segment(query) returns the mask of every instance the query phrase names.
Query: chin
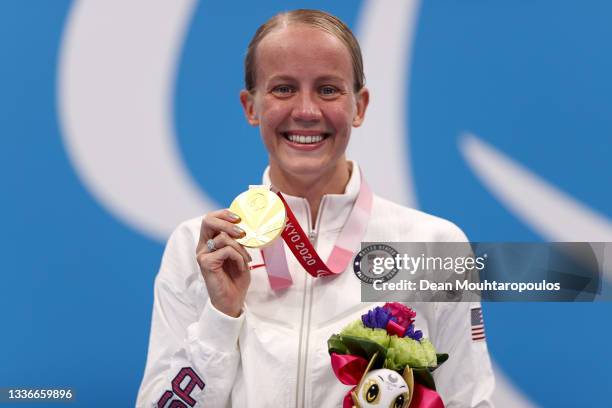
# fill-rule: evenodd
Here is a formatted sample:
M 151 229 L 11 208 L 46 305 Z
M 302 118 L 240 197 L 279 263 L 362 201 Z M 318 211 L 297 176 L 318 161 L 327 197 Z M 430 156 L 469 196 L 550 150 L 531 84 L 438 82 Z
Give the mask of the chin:
M 320 160 L 297 159 L 288 163 L 284 163 L 283 170 L 291 174 L 298 176 L 304 176 L 308 177 L 322 173 L 326 167 L 326 163 Z
M 343 158 L 336 160 L 329 160 L 329 158 L 313 157 L 292 157 L 286 158 L 281 162 L 281 169 L 285 172 L 297 176 L 309 178 L 316 176 L 322 176 L 331 171 L 347 159 Z

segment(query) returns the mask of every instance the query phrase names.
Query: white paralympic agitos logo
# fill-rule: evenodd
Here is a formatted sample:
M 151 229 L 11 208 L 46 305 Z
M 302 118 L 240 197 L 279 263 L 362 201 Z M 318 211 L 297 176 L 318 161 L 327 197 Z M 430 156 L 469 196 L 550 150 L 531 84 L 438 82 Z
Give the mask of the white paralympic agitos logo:
M 187 27 L 196 5 L 196 0 L 176 0 L 171 2 L 87 0 L 75 1 L 66 24 L 59 60 L 58 103 L 62 135 L 70 160 L 83 184 L 102 206 L 127 225 L 155 240 L 164 241 L 179 222 L 218 207 L 194 181 L 179 155 L 172 114 L 175 74 Z M 368 69 L 368 84 L 376 100 L 371 106 L 364 127 L 355 130 L 348 155 L 359 161 L 372 183 L 380 194 L 392 200 L 418 207 L 406 154 L 408 145 L 405 94 L 414 28 L 419 8 L 419 0 L 398 2 L 364 1 L 357 29 Z M 471 134 L 459 137 L 459 148 L 470 167 L 484 184 L 501 203 L 545 238 L 552 241 L 612 241 L 612 225 L 610 220 L 576 201 Z M 496 398 L 500 406 L 531 406 L 529 402 L 505 380 L 498 369 Z M 379 157 L 386 157 L 384 169 L 380 164 Z M 369 154 L 377 150 L 377 158 Z
M 195 0 L 182 0 L 155 2 L 136 0 L 122 2 L 95 0 L 91 1 L 76 1 L 73 5 L 65 28 L 59 62 L 58 102 L 62 134 L 69 157 L 82 182 L 102 206 L 124 223 L 147 236 L 159 241 L 165 241 L 172 230 L 181 221 L 216 207 L 192 178 L 180 156 L 174 131 L 172 100 L 177 64 L 189 21 L 196 5 Z

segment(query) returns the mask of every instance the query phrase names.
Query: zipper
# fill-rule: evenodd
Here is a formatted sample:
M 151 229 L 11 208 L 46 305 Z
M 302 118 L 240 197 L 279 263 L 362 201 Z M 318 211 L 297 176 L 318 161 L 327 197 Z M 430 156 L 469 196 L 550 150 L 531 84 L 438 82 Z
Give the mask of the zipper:
M 315 280 L 310 274 L 305 273 L 305 279 L 302 316 L 300 331 L 298 370 L 298 380 L 296 396 L 296 407 L 306 407 L 306 394 L 305 385 L 306 381 L 308 356 L 310 335 L 310 330 L 312 310 L 312 302 Z M 309 204 L 305 200 L 305 206 L 307 211 L 308 231 L 308 237 L 313 246 L 316 249 L 318 234 L 322 212 L 326 196 L 323 196 L 320 204 L 314 229 L 311 229 L 312 222 L 310 212 Z

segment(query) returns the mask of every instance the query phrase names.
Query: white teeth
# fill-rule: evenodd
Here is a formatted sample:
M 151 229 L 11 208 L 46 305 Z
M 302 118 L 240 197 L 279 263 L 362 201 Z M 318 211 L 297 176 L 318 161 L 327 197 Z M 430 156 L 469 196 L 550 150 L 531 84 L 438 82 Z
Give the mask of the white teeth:
M 289 140 L 295 143 L 304 144 L 312 144 L 321 142 L 324 138 L 324 136 L 322 135 L 309 136 L 301 135 L 289 134 L 287 136 Z

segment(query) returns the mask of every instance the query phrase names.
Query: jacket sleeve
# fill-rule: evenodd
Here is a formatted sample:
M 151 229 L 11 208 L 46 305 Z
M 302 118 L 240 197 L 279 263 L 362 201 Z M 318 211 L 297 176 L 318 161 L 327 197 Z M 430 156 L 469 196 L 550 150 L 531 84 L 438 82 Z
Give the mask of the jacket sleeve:
M 171 235 L 165 250 L 160 270 L 155 280 L 153 312 L 146 368 L 136 402 L 136 407 L 229 407 L 229 399 L 240 361 L 238 338 L 244 319 L 244 314 L 236 318 L 228 316 L 215 309 L 209 299 L 195 259 L 195 236 L 184 223 Z
M 436 331 L 432 334 L 435 339 L 436 350 L 449 354 L 449 358 L 434 374 L 435 381 L 446 407 L 474 407 L 481 408 L 493 406 L 492 397 L 495 383 L 486 342 L 483 335 L 478 334 L 472 335 L 472 313 L 481 316 L 480 304 L 476 302 L 463 302 L 453 303 L 436 303 Z
M 484 331 L 484 319 L 480 302 L 472 301 L 446 302 L 434 303 L 435 319 L 435 325 L 432 335 L 432 341 L 440 353 L 449 353 L 449 358 L 434 374 L 436 385 L 446 407 L 450 408 L 469 407 L 480 408 L 493 407 L 492 398 L 495 382 Z M 467 236 L 457 227 L 453 225 L 446 231 L 448 235 L 438 241 L 445 242 L 468 242 Z M 462 252 L 469 249 L 469 247 L 457 249 L 461 255 L 466 255 Z M 476 326 L 472 335 L 472 325 Z

